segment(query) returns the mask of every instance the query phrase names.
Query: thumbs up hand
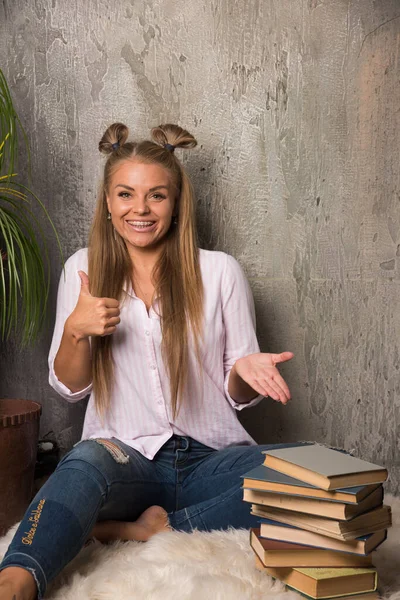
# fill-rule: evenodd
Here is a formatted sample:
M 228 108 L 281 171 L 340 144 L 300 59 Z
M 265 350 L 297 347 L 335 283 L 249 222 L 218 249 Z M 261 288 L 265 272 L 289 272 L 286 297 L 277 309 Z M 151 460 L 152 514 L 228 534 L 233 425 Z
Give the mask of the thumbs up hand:
M 81 288 L 78 300 L 75 309 L 67 319 L 69 328 L 75 338 L 80 339 L 88 338 L 90 336 L 103 336 L 110 335 L 116 331 L 116 327 L 120 322 L 119 314 L 120 316 L 119 302 L 111 298 L 98 298 L 91 295 L 90 290 L 90 283 L 88 275 L 82 271 L 78 272 L 81 282 Z
M 90 291 L 90 286 L 89 279 L 88 275 L 84 272 L 82 271 L 78 271 L 78 274 L 80 278 L 81 282 L 81 290 L 80 294 L 83 295 L 87 296 L 91 296 Z

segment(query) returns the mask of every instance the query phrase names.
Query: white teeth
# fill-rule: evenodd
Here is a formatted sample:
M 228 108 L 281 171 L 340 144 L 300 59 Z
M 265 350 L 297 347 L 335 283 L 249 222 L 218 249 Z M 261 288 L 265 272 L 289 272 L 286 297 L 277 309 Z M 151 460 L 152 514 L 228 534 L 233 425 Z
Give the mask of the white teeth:
M 147 227 L 153 225 L 154 222 L 146 222 L 128 221 L 128 223 L 136 227 Z

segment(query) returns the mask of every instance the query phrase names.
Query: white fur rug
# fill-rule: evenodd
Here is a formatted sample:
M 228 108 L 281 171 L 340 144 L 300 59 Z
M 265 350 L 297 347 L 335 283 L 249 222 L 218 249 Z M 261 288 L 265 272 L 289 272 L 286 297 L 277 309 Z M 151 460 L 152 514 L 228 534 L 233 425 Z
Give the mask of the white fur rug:
M 287 600 L 298 600 L 303 597 L 291 591 L 286 591 L 283 584 L 256 570 L 254 562 L 254 555 L 249 545 L 248 532 L 244 530 L 232 530 L 227 532 L 200 533 L 196 532 L 190 534 L 174 532 L 157 534 L 147 543 L 127 542 L 104 546 L 97 542 L 86 547 L 54 582 L 46 595 L 47 600 L 177 600 Z M 388 539 L 376 553 L 374 563 L 378 569 L 380 582 L 379 589 L 385 599 L 400 600 L 400 499 L 387 495 L 384 501 L 393 507 L 393 526 L 389 531 Z M 0 542 L 0 558 L 4 555 L 15 529 L 15 525 Z

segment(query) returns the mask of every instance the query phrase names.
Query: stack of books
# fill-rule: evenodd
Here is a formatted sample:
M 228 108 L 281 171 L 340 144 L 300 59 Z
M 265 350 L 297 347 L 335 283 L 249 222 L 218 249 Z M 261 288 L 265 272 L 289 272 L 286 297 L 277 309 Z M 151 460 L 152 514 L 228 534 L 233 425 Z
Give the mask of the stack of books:
M 251 503 L 251 513 L 260 518 L 260 527 L 250 530 L 250 544 L 256 555 L 256 566 L 307 597 L 315 599 L 337 598 L 354 596 L 358 600 L 373 600 L 378 597 L 377 591 L 378 575 L 373 565 L 372 553 L 386 538 L 387 530 L 391 523 L 391 507 L 383 505 L 383 491 L 382 484 L 387 478 L 387 470 L 382 467 L 356 458 L 344 452 L 327 448 L 317 444 L 301 444 L 288 447 L 266 451 L 264 463 L 243 476 L 244 501 Z

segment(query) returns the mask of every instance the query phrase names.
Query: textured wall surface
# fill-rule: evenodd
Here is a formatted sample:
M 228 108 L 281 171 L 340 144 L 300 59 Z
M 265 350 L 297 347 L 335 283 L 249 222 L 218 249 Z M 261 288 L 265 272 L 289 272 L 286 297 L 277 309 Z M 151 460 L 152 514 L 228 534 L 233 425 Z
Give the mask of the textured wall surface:
M 105 127 L 116 119 L 128 123 L 138 138 L 148 136 L 149 128 L 162 122 L 180 122 L 197 136 L 200 146 L 183 157 L 196 186 L 200 230 L 204 247 L 228 251 L 240 261 L 250 280 L 256 302 L 259 336 L 263 351 L 293 350 L 295 358 L 281 369 L 293 393 L 293 400 L 286 408 L 268 400 L 240 417 L 258 441 L 313 439 L 356 450 L 361 457 L 387 465 L 391 474 L 391 490 L 400 492 L 399 432 L 400 424 L 400 188 L 399 184 L 400 88 L 400 5 L 398 0 L 248 0 L 94 0 L 63 2 L 59 0 L 4 0 L 0 5 L 0 64 L 9 79 L 15 103 L 28 132 L 33 152 L 34 185 L 59 229 L 66 256 L 86 244 L 101 164 L 96 145 Z M 31 398 L 43 402 L 42 434 L 54 430 L 64 450 L 79 438 L 85 404 L 68 405 L 47 386 L 47 359 L 60 263 L 53 238 L 53 279 L 48 331 L 34 350 L 21 352 L 13 342 L 2 348 L 0 396 Z

